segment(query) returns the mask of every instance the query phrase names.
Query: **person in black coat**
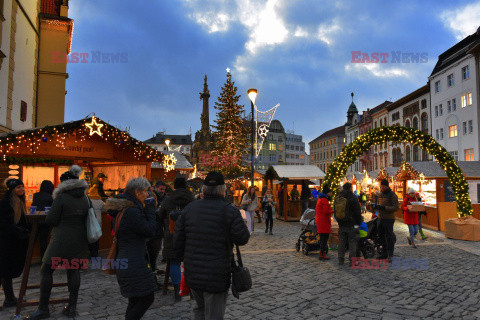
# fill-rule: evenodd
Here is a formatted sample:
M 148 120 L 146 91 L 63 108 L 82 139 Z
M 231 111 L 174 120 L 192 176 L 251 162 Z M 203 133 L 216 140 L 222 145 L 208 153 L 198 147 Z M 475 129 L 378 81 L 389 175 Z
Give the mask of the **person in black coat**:
M 205 198 L 191 203 L 185 208 L 177 221 L 174 237 L 174 247 L 176 256 L 183 259 L 184 265 L 184 275 L 186 284 L 191 289 L 198 307 L 194 309 L 195 319 L 223 319 L 225 311 L 227 296 L 231 283 L 231 264 L 233 253 L 233 244 L 244 245 L 248 242 L 250 234 L 243 220 L 239 210 L 224 200 L 226 189 L 222 173 L 210 172 L 207 176 L 202 188 Z
M 175 301 L 181 300 L 180 294 L 181 270 L 181 261 L 175 257 L 173 242 L 173 236 L 177 217 L 174 216 L 176 212 L 180 212 L 182 210 L 191 202 L 195 201 L 193 194 L 188 190 L 186 188 L 186 180 L 183 178 L 177 178 L 174 183 L 174 187 L 175 189 L 171 195 L 167 196 L 162 205 L 159 212 L 160 219 L 164 222 L 164 250 L 163 254 L 169 262 L 170 266 L 170 275 L 174 288 L 174 293 Z
M 153 192 L 156 198 L 156 222 L 157 224 L 155 236 L 147 242 L 147 247 L 150 259 L 150 264 L 154 272 L 160 273 L 160 270 L 157 270 L 156 263 L 161 249 L 163 236 L 164 232 L 163 220 L 160 219 L 159 212 L 162 204 L 165 198 L 166 184 L 162 181 L 158 181 L 155 185 Z
M 1 282 L 5 296 L 5 300 L 2 307 L 6 308 L 16 306 L 17 302 L 13 289 L 12 279 L 20 276 L 23 271 L 27 251 L 28 247 L 29 233 L 25 216 L 26 207 L 25 206 L 25 191 L 23 182 L 18 179 L 10 179 L 5 182 L 8 190 L 4 197 L 0 203 L 0 274 Z
M 132 179 L 128 182 L 124 193 L 114 198 L 109 198 L 106 203 L 105 210 L 112 212 L 117 212 L 115 219 L 119 218 L 118 212 L 125 210 L 117 233 L 117 259 L 128 262 L 128 266 L 124 266 L 117 269 L 116 275 L 122 296 L 128 298 L 128 305 L 126 311 L 125 320 L 141 319 L 145 313 L 154 301 L 154 292 L 158 289 L 153 272 L 149 265 L 149 261 L 146 243 L 147 239 L 154 237 L 156 230 L 155 205 L 154 201 L 145 201 L 148 196 L 148 188 L 151 186 L 147 179 L 140 177 Z
M 52 207 L 53 199 L 52 195 L 54 190 L 54 184 L 48 180 L 44 180 L 41 184 L 39 192 L 35 193 L 33 196 L 32 206 L 36 206 L 36 211 L 44 211 L 46 207 Z M 42 221 L 38 225 L 37 239 L 39 239 L 40 245 L 41 260 L 43 257 L 48 245 L 48 238 L 50 231 L 50 227 Z

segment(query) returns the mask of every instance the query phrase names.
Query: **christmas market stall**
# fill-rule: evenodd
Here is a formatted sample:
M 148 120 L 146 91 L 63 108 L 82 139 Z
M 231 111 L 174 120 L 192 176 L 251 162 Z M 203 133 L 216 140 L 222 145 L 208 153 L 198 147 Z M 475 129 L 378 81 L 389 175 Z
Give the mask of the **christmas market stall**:
M 308 185 L 311 180 L 319 179 L 318 180 L 322 181 L 326 174 L 316 166 L 312 165 L 297 166 L 279 165 L 275 165 L 273 168 L 282 183 L 283 195 L 283 204 L 277 204 L 278 207 L 276 211 L 278 219 L 286 221 L 299 221 L 302 214 L 302 206 L 301 201 L 298 197 L 292 196 L 291 197 L 294 186 L 297 186 L 298 195 L 299 193 L 300 195 L 302 183 L 306 182 Z
M 409 188 L 413 188 L 421 197 L 427 214 L 426 217 L 422 217 L 422 222 L 423 226 L 436 230 L 445 231 L 445 221 L 452 218 L 457 218 L 457 214 L 456 197 L 446 173 L 437 162 L 413 162 L 403 163 L 397 171 L 393 178 L 395 185 L 396 192 L 401 203 Z M 466 178 L 469 188 L 469 193 L 474 211 L 473 217 L 480 218 L 480 161 L 459 161 L 457 164 Z M 398 220 L 403 220 L 403 213 L 400 208 L 396 214 Z
M 9 176 L 21 178 L 25 185 L 26 192 L 27 208 L 31 205 L 34 193 L 39 191 L 40 185 L 43 180 L 51 180 L 56 187 L 60 183 L 59 178 L 73 163 L 82 167 L 83 171 L 81 178 L 90 183 L 102 172 L 107 178 L 104 183 L 104 190 L 108 196 L 113 196 L 121 189 L 123 189 L 130 178 L 142 176 L 151 179 L 151 162 L 163 160 L 163 154 L 153 149 L 142 142 L 132 138 L 129 134 L 114 127 L 96 117 L 93 117 L 58 125 L 0 134 L 0 148 L 1 156 L 0 173 L 4 179 Z M 111 244 L 111 221 L 104 216 L 102 220 L 103 235 L 100 241 L 100 249 L 108 249 Z M 34 255 L 38 255 L 38 249 Z
M 181 152 L 177 151 L 161 151 L 164 155 L 163 162 L 153 162 L 151 165 L 151 178 L 153 181 L 157 181 L 161 180 L 169 184 L 173 185 L 174 180 L 178 177 L 182 177 L 186 179 L 193 178 L 197 168 L 193 166 Z

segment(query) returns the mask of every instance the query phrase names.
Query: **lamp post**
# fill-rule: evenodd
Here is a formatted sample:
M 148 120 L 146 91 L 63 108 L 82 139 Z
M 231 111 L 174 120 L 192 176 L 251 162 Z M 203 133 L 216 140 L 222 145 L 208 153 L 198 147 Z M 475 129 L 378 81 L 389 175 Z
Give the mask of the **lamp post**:
M 169 151 L 169 149 L 170 139 L 166 139 L 165 142 L 165 143 L 167 146 L 167 151 Z
M 256 134 L 254 126 L 254 107 L 257 94 L 257 90 L 253 88 L 252 88 L 247 91 L 247 93 L 249 98 L 251 102 L 251 110 L 252 114 L 251 123 L 251 186 L 254 186 L 254 159 L 255 155 L 254 146 L 254 135 Z

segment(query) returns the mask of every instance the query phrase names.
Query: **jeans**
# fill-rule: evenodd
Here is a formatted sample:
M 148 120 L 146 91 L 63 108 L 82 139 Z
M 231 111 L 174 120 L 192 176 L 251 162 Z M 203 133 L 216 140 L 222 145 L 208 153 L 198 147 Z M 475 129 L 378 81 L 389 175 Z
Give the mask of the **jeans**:
M 228 291 L 221 293 L 211 293 L 195 290 L 193 289 L 191 290 L 197 304 L 197 306 L 194 310 L 194 320 L 220 320 L 224 319 L 225 309 L 226 311 L 226 306 Z
M 349 246 L 349 260 L 352 261 L 352 258 L 357 256 L 357 249 L 359 237 L 359 230 L 354 228 L 353 226 L 349 227 L 344 227 L 340 226 L 338 234 L 339 239 L 338 254 L 339 261 L 344 261 L 347 241 Z
M 250 233 L 252 233 L 254 229 L 254 223 L 255 211 L 246 211 L 247 222 L 247 226 Z
M 267 232 L 269 228 L 271 233 L 273 226 L 273 213 L 272 208 L 271 206 L 267 206 L 265 209 L 264 215 L 266 228 L 266 230 Z
M 125 320 L 137 320 L 141 319 L 148 309 L 154 302 L 154 294 L 152 293 L 146 296 L 138 297 L 133 297 L 128 299 L 128 304 L 125 316 Z
M 390 257 L 392 257 L 394 252 L 394 241 L 395 243 L 393 230 L 395 219 L 380 219 L 379 228 L 379 239 L 383 247 L 383 251 L 381 254 L 383 258 Z
M 419 230 L 419 225 L 408 225 L 409 232 L 411 241 L 413 241 L 415 240 L 415 236 L 416 236 Z
M 52 288 L 53 284 L 53 274 L 56 269 L 53 269 L 51 264 L 42 264 L 41 270 L 40 293 L 40 298 L 39 309 L 44 310 L 48 309 L 49 302 Z M 76 307 L 80 285 L 80 274 L 79 269 L 67 269 L 67 277 L 69 296 L 69 300 L 68 305 L 72 307 Z
M 320 236 L 320 252 L 326 254 L 328 250 L 328 246 L 327 245 L 330 233 L 321 233 Z
M 177 285 L 180 284 L 181 280 L 181 261 L 179 260 L 174 259 L 170 259 L 170 275 L 172 282 L 173 285 Z

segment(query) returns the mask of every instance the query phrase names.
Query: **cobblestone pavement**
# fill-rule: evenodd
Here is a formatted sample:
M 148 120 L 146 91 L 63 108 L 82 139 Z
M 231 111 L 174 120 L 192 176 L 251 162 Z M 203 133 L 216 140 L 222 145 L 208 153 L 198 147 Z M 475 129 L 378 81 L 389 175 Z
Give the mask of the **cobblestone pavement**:
M 229 297 L 225 319 L 438 319 L 480 319 L 480 274 L 479 270 L 480 256 L 461 249 L 439 233 L 426 231 L 427 241 L 418 241 L 418 249 L 409 248 L 406 239 L 407 227 L 398 221 L 394 227 L 398 239 L 395 254 L 399 258 L 428 259 L 428 268 L 424 270 L 399 269 L 355 270 L 337 264 L 337 251 L 330 251 L 331 260 L 327 262 L 318 261 L 316 251 L 307 256 L 294 250 L 294 245 L 300 233 L 299 223 L 287 223 L 275 220 L 274 235 L 263 234 L 263 226 L 258 226 L 247 246 L 243 247 L 243 261 L 252 273 L 253 287 L 249 292 L 241 294 L 240 300 Z M 82 282 L 78 307 L 80 315 L 77 319 L 123 319 L 127 300 L 120 295 L 116 278 L 96 270 L 82 271 Z M 167 295 L 156 294 L 155 302 L 143 319 L 149 320 L 166 319 L 191 319 L 194 302 L 187 298 L 174 305 L 172 289 Z M 39 283 L 39 265 L 32 267 L 30 283 Z M 64 319 L 60 314 L 62 305 L 51 306 L 52 319 Z M 66 288 L 54 289 L 53 297 L 67 297 Z M 54 274 L 55 281 L 66 281 L 65 272 L 60 270 Z M 0 312 L 0 319 L 9 319 L 14 309 Z M 38 299 L 38 290 L 30 290 L 26 299 Z M 29 307 L 22 311 L 23 316 L 35 308 Z M 480 243 L 468 245 L 478 251 Z M 18 291 L 19 278 L 14 284 Z M 3 291 L 0 298 L 3 302 Z

